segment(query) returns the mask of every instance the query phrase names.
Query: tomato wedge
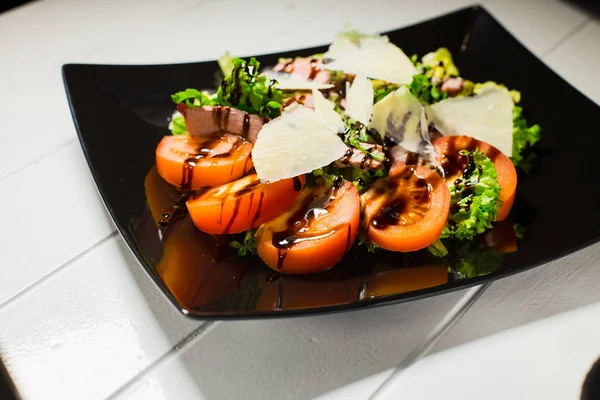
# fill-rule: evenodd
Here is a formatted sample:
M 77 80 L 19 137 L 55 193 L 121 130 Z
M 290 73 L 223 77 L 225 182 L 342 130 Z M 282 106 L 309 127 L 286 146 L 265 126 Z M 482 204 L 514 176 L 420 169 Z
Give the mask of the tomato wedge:
M 292 274 L 308 274 L 328 270 L 339 262 L 352 245 L 358 233 L 360 214 L 359 194 L 354 185 L 339 178 L 331 189 L 323 185 L 310 189 L 306 189 L 290 209 L 278 217 L 261 226 L 257 231 L 256 238 L 258 253 L 262 260 L 275 271 Z
M 289 208 L 300 194 L 304 183 L 304 176 L 286 179 L 268 184 L 262 184 L 255 173 L 234 181 L 211 189 L 189 199 L 186 203 L 188 211 L 196 227 L 201 231 L 214 234 L 229 234 L 242 232 L 258 226 L 272 219 L 281 214 Z
M 461 173 L 467 162 L 466 158 L 459 155 L 459 150 L 466 150 L 471 151 L 477 149 L 485 154 L 494 164 L 497 174 L 497 178 L 500 189 L 499 198 L 503 203 L 498 212 L 496 221 L 501 221 L 507 218 L 513 205 L 516 193 L 517 181 L 517 175 L 515 167 L 509 158 L 496 148 L 484 142 L 468 136 L 445 136 L 436 139 L 433 143 L 440 160 L 445 173 L 445 179 L 450 182 L 454 181 Z
M 400 169 L 396 175 L 376 181 L 370 189 L 361 196 L 365 214 L 364 223 L 369 239 L 379 246 L 387 250 L 403 252 L 415 251 L 426 247 L 434 242 L 440 235 L 446 223 L 449 211 L 450 201 L 450 195 L 449 190 L 443 179 L 437 172 L 423 166 L 408 165 Z
M 205 186 L 217 186 L 234 180 L 242 176 L 253 167 L 250 156 L 253 145 L 238 135 L 226 133 L 197 138 L 185 135 L 179 136 L 165 136 L 159 144 L 156 150 L 156 163 L 159 174 L 167 182 L 183 189 L 196 190 Z

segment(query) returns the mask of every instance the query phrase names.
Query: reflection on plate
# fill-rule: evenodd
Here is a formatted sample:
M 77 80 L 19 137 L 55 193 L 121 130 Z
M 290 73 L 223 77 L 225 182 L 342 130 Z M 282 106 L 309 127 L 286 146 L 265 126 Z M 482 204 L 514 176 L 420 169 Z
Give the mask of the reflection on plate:
M 600 147 L 600 129 L 588 122 L 600 118 L 600 109 L 550 70 L 520 44 L 482 8 L 473 7 L 403 29 L 387 33 L 391 41 L 401 46 L 407 54 L 422 54 L 442 46 L 450 48 L 462 73 L 475 81 L 496 80 L 521 91 L 528 119 L 544 127 L 543 138 L 536 150 L 537 158 L 533 171 L 520 177 L 512 217 L 469 246 L 455 246 L 446 258 L 440 259 L 423 252 L 405 254 L 382 252 L 373 254 L 356 247 L 336 266 L 328 272 L 307 276 L 285 276 L 273 271 L 257 260 L 239 260 L 219 237 L 203 233 L 194 228 L 182 205 L 185 197 L 158 176 L 154 167 L 154 151 L 161 138 L 167 134 L 168 117 L 174 108 L 169 95 L 185 87 L 211 87 L 218 66 L 216 62 L 146 66 L 66 65 L 63 71 L 68 96 L 80 140 L 94 179 L 108 210 L 125 240 L 142 265 L 173 304 L 189 316 L 204 318 L 279 316 L 310 312 L 334 311 L 408 300 L 466 287 L 482 281 L 506 276 L 547 262 L 600 240 L 600 213 L 595 205 L 600 204 L 600 186 L 595 184 L 595 149 Z M 274 64 L 279 57 L 322 53 L 323 47 L 257 57 L 265 65 Z M 514 220 L 524 228 L 525 236 L 518 240 L 513 229 Z M 159 224 L 165 218 L 171 222 Z

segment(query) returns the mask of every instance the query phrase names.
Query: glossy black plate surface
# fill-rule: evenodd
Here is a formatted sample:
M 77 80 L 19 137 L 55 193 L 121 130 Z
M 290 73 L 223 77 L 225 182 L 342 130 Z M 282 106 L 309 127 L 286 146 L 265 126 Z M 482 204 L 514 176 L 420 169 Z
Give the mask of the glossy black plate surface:
M 405 301 L 461 288 L 486 280 L 495 279 L 540 265 L 600 240 L 600 187 L 596 173 L 596 153 L 600 146 L 599 107 L 560 78 L 520 44 L 482 8 L 474 7 L 389 33 L 391 41 L 401 46 L 407 54 L 423 54 L 443 46 L 451 50 L 463 76 L 477 82 L 495 80 L 522 92 L 522 105 L 529 121 L 543 126 L 543 139 L 536 148 L 537 160 L 530 174 L 520 174 L 517 195 L 511 218 L 525 228 L 523 239 L 509 238 L 509 247 L 516 245 L 518 250 L 492 259 L 481 252 L 472 259 L 471 278 L 447 272 L 456 259 L 434 259 L 424 254 L 370 254 L 364 251 L 353 251 L 337 266 L 325 273 L 308 276 L 282 276 L 258 262 L 239 262 L 232 254 L 217 264 L 212 260 L 220 254 L 220 243 L 212 243 L 185 218 L 167 228 L 158 228 L 155 219 L 162 208 L 167 208 L 177 200 L 177 194 L 158 177 L 153 167 L 155 147 L 167 133 L 168 118 L 175 109 L 169 94 L 188 87 L 214 88 L 217 62 L 145 66 L 65 65 L 62 72 L 80 141 L 99 191 L 120 232 L 142 265 L 175 306 L 189 316 L 204 318 L 275 316 L 348 309 L 383 303 Z M 325 48 L 313 48 L 257 57 L 265 65 L 273 65 L 279 57 L 320 53 Z M 511 221 L 499 228 L 512 232 Z

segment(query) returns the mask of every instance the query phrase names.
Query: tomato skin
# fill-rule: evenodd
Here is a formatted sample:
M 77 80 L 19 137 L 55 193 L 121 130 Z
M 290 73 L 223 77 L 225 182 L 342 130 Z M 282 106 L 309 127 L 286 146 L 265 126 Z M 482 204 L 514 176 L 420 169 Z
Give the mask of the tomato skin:
M 445 182 L 437 172 L 423 166 L 414 166 L 410 165 L 398 170 L 394 176 L 376 181 L 370 189 L 361 196 L 364 209 L 365 217 L 363 222 L 369 238 L 372 242 L 389 251 L 407 252 L 419 250 L 433 243 L 440 235 L 446 223 L 449 211 L 450 201 L 450 192 Z
M 309 274 L 328 270 L 340 261 L 353 244 L 358 232 L 360 216 L 359 194 L 356 188 L 352 183 L 344 181 L 338 189 L 334 189 L 325 208 L 315 208 L 322 211 L 312 211 L 312 217 L 308 217 L 310 208 L 309 204 L 315 204 L 315 199 L 320 198 L 322 194 L 317 194 L 314 189 L 305 190 L 292 207 L 285 213 L 261 226 L 257 232 L 256 237 L 258 254 L 265 263 L 275 271 L 287 274 Z M 300 238 L 289 246 L 281 246 L 282 241 L 288 238 Z
M 189 136 L 164 136 L 156 150 L 156 164 L 158 172 L 163 179 L 172 185 L 189 190 L 196 190 L 206 186 L 217 186 L 239 178 L 252 169 L 251 151 L 253 147 L 252 143 L 246 141 L 239 136 L 226 133 L 200 138 L 193 138 Z
M 189 199 L 186 204 L 189 213 L 196 227 L 201 231 L 214 234 L 230 234 L 243 232 L 256 227 L 276 217 L 286 211 L 294 202 L 300 194 L 305 181 L 304 176 L 286 179 L 267 184 L 262 184 L 255 173 L 234 181 L 211 189 Z
M 459 150 L 466 150 L 470 151 L 478 149 L 485 154 L 494 164 L 497 174 L 498 183 L 500 187 L 499 200 L 503 203 L 500 208 L 495 221 L 501 221 L 505 219 L 509 216 L 515 198 L 518 178 L 516 170 L 511 160 L 499 150 L 491 145 L 468 136 L 444 136 L 435 140 L 433 144 L 442 164 L 451 164 L 450 172 L 446 178 L 447 181 L 452 181 L 458 177 L 458 173 L 462 169 L 457 159 Z

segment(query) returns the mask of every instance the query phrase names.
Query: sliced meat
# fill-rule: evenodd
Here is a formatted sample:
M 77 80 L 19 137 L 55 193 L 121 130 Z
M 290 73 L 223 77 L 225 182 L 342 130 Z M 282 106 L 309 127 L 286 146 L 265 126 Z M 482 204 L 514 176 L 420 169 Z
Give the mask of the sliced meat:
M 441 91 L 447 93 L 451 97 L 456 96 L 463 88 L 464 84 L 464 80 L 459 77 L 451 77 L 444 82 L 441 87 Z
M 177 108 L 184 117 L 187 128 L 192 136 L 198 136 L 209 135 L 218 132 L 226 132 L 239 135 L 254 143 L 264 123 L 268 122 L 268 119 L 227 106 L 212 106 L 190 107 L 180 102 Z
M 290 98 L 284 102 L 283 106 L 284 110 L 287 107 L 291 106 L 293 104 L 299 104 L 304 106 L 308 108 L 314 109 L 314 99 L 311 93 L 302 93 Z
M 365 153 L 358 149 L 353 147 L 349 147 L 345 155 L 336 161 L 335 165 L 340 168 L 349 167 L 357 168 L 365 170 L 378 170 L 382 165 L 382 161 L 375 159 L 369 154 Z M 382 147 L 379 145 L 360 142 L 361 146 L 373 153 L 383 158 L 385 157 Z
M 321 60 L 310 58 L 299 58 L 291 59 L 292 58 L 283 60 L 272 69 L 277 72 L 282 72 L 289 73 L 298 77 L 318 83 L 329 83 L 331 79 L 331 74 L 323 68 Z

